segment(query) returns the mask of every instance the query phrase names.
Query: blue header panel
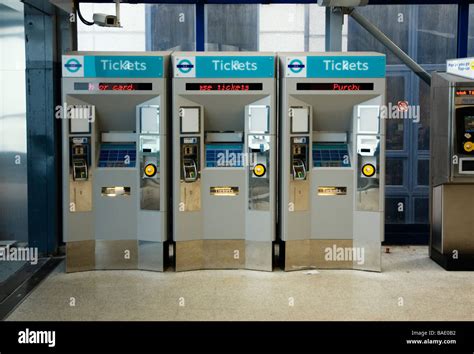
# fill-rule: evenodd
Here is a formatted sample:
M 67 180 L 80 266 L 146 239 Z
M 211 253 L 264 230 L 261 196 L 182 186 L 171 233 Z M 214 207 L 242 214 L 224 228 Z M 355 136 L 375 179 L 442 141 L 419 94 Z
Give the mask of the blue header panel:
M 164 70 L 163 67 L 163 56 L 157 56 L 96 56 L 64 55 L 62 59 L 62 69 L 63 77 L 80 77 L 91 78 L 95 77 L 110 78 L 162 78 Z
M 180 56 L 174 58 L 174 77 L 179 78 L 269 78 L 275 78 L 275 56 Z
M 295 57 L 286 57 L 285 77 L 291 77 L 322 78 L 384 78 L 386 75 L 386 60 L 385 56 L 358 56 L 343 55 L 339 56 L 317 56 Z

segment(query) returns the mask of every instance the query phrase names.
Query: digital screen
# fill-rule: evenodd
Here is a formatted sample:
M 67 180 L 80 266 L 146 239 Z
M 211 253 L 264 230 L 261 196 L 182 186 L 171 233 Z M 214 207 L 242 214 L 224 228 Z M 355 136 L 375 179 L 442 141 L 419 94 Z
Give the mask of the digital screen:
M 474 132 L 474 116 L 465 116 L 464 118 L 465 128 L 465 132 L 472 133 Z
M 153 87 L 152 83 L 139 83 L 117 82 L 90 83 L 84 82 L 75 82 L 74 85 L 74 90 L 85 91 L 151 91 Z
M 465 89 L 461 90 L 456 90 L 455 95 L 458 96 L 473 96 L 474 94 L 474 90 L 468 90 Z
M 308 90 L 315 91 L 368 91 L 374 89 L 374 83 L 339 83 L 335 82 L 327 83 L 310 83 L 304 82 L 306 83 L 297 83 L 297 90 L 300 90 L 304 91 Z
M 474 160 L 461 160 L 462 164 L 462 171 L 469 172 L 470 172 L 474 171 Z
M 186 90 L 191 91 L 259 91 L 263 90 L 263 83 L 186 83 Z

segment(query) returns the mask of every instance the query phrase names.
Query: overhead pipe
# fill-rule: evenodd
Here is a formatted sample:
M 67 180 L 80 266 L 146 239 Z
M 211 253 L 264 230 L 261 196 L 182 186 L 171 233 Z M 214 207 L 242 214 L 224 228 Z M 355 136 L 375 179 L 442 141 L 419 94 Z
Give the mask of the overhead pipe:
M 431 85 L 431 75 L 398 46 L 379 29 L 375 26 L 354 8 L 343 8 L 345 11 L 345 13 L 352 17 L 355 21 L 365 29 L 386 47 L 398 58 L 406 65 L 419 77 L 425 82 L 429 85 Z

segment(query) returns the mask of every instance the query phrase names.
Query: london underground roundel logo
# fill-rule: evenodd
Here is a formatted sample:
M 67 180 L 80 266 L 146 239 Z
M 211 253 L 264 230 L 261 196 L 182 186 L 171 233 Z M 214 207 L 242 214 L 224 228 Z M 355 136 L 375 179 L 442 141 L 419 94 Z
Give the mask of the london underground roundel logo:
M 190 60 L 186 59 L 183 59 L 179 61 L 177 65 L 178 70 L 182 73 L 185 74 L 189 73 L 194 67 Z
M 288 69 L 289 68 L 291 72 L 296 74 L 301 72 L 304 68 L 305 66 L 301 60 L 297 59 L 292 59 L 288 65 Z
M 65 66 L 68 71 L 72 73 L 77 73 L 75 72 L 79 71 L 82 66 L 82 65 L 77 59 L 73 58 L 67 61 L 64 66 Z

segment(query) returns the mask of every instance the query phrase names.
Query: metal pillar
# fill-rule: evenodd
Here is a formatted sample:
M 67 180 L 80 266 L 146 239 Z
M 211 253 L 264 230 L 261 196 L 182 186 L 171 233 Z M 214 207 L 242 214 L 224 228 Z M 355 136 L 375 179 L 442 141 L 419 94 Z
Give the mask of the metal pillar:
M 196 16 L 195 23 L 196 51 L 205 51 L 205 5 L 203 1 L 198 1 L 195 6 Z
M 60 84 L 61 71 L 59 63 L 62 52 L 74 49 L 76 44 L 75 37 L 74 24 L 69 21 L 69 14 L 42 0 L 24 0 L 26 46 L 26 79 L 27 125 L 28 193 L 28 213 L 29 247 L 38 247 L 40 253 L 44 255 L 54 254 L 57 250 L 61 233 L 61 219 L 59 215 L 59 210 L 61 197 L 60 168 L 60 131 L 61 119 L 55 119 L 55 107 L 61 105 L 60 92 Z
M 326 7 L 326 32 L 325 45 L 326 51 L 342 51 L 342 36 L 343 16 L 343 12 L 341 8 L 330 7 Z
M 458 14 L 457 37 L 457 58 L 463 58 L 468 56 L 468 43 L 469 21 L 469 1 L 464 1 L 458 4 Z
M 28 170 L 28 210 L 29 246 L 38 248 L 41 254 L 49 254 L 55 251 L 57 244 L 60 221 L 58 217 L 58 196 L 60 183 L 57 172 L 58 154 L 56 140 L 58 135 L 56 126 L 59 120 L 54 120 L 54 51 L 55 35 L 54 10 L 53 5 L 39 1 L 30 0 L 24 1 L 25 7 L 25 35 L 28 39 L 26 43 L 27 130 Z
M 305 3 L 304 8 L 304 51 L 306 52 L 310 51 L 310 5 Z

